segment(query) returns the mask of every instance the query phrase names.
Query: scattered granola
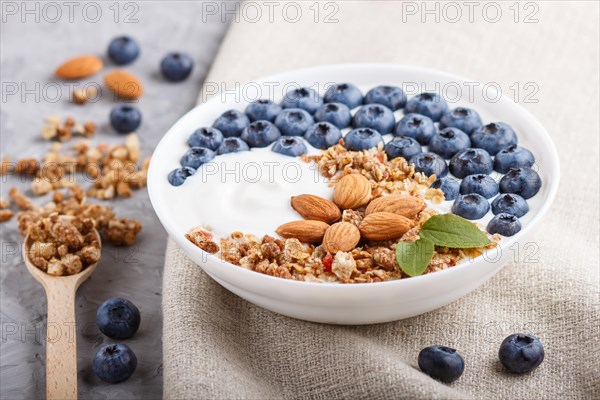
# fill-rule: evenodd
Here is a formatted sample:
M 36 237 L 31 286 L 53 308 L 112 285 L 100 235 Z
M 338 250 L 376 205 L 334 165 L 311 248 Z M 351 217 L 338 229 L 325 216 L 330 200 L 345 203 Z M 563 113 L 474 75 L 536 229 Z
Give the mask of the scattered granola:
M 81 105 L 87 103 L 90 98 L 95 98 L 97 93 L 97 89 L 95 86 L 91 86 L 85 89 L 83 88 L 78 88 L 73 91 L 72 100 L 73 103 Z
M 74 136 L 82 136 L 86 138 L 89 138 L 93 136 L 96 130 L 96 125 L 92 122 L 88 121 L 83 124 L 78 123 L 71 117 L 66 118 L 62 125 L 58 116 L 51 116 L 46 118 L 46 122 L 42 129 L 42 137 L 47 140 L 56 140 L 63 142 L 68 140 Z

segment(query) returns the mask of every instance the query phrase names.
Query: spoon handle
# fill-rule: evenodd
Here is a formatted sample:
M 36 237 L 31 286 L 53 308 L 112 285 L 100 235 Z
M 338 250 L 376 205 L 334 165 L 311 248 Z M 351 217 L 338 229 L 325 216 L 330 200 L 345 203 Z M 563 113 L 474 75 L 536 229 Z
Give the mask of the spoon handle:
M 77 332 L 75 316 L 75 294 L 76 288 L 66 282 L 57 279 L 51 283 L 47 284 L 46 291 L 48 302 L 47 335 L 46 348 L 46 396 L 48 400 L 69 399 L 77 399 L 77 361 L 76 340 Z

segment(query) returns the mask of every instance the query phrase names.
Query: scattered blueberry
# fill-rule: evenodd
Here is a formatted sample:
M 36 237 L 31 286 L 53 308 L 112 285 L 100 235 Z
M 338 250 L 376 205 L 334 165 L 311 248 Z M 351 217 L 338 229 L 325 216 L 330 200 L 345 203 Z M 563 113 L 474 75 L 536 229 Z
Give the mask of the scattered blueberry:
M 327 89 L 325 93 L 324 98 L 325 103 L 333 103 L 333 102 L 345 104 L 347 106 L 352 109 L 362 104 L 363 96 L 360 90 L 354 85 L 350 83 L 340 83 L 332 85 Z
M 489 210 L 490 206 L 487 200 L 483 196 L 473 193 L 472 194 L 462 195 L 457 198 L 452 206 L 451 211 L 455 214 L 470 220 L 476 220 L 485 216 Z
M 373 129 L 369 128 L 358 128 L 352 130 L 346 134 L 344 138 L 345 148 L 349 150 L 354 151 L 366 150 L 378 146 L 378 144 L 383 142 L 383 138 L 379 132 Z
M 276 118 L 274 123 L 284 136 L 303 136 L 311 125 L 314 123 L 313 117 L 305 110 L 298 108 L 288 108 L 279 113 Z
M 251 147 L 266 147 L 282 136 L 278 128 L 272 123 L 268 121 L 254 121 L 242 132 L 241 139 L 243 140 Z
M 464 370 L 464 360 L 456 350 L 445 346 L 429 346 L 420 351 L 418 358 L 418 364 L 420 369 L 429 376 L 435 379 L 446 383 L 450 383 L 457 380 L 462 374 Z
M 250 150 L 248 144 L 241 139 L 237 137 L 228 137 L 230 138 L 225 138 L 217 150 L 217 154 L 220 155 L 229 153 L 233 153 Z
M 511 372 L 519 374 L 530 372 L 539 366 L 544 359 L 544 349 L 539 339 L 532 335 L 531 334 L 513 334 L 504 339 L 499 350 L 499 358 L 504 367 Z
M 336 126 L 337 128 L 342 129 L 350 126 L 352 118 L 349 107 L 344 104 L 340 103 L 326 103 L 319 108 L 314 115 L 315 121 L 322 122 L 328 122 Z
M 421 146 L 415 139 L 408 137 L 396 137 L 390 141 L 384 146 L 384 150 L 389 160 L 399 157 L 402 157 L 408 160 L 413 156 L 417 154 L 422 152 Z
M 358 109 L 353 118 L 353 125 L 357 128 L 371 128 L 378 131 L 381 134 L 387 134 L 393 130 L 395 122 L 394 115 L 390 109 L 380 104 L 367 104 Z
M 499 151 L 496 155 L 494 161 L 494 170 L 500 173 L 504 173 L 508 172 L 510 168 L 521 167 L 529 167 L 533 166 L 535 159 L 532 153 L 527 149 L 514 144 Z
M 139 309 L 130 301 L 124 298 L 110 298 L 100 305 L 96 314 L 96 323 L 100 331 L 105 335 L 113 339 L 125 339 L 133 336 L 139 327 L 141 319 Z
M 188 54 L 179 52 L 174 52 L 166 55 L 161 61 L 160 68 L 163 76 L 168 80 L 174 82 L 184 81 L 190 74 L 194 65 L 193 59 Z
M 448 168 L 445 160 L 438 155 L 434 153 L 426 152 L 422 152 L 410 158 L 409 163 L 415 165 L 415 171 L 420 172 L 428 176 L 435 174 L 438 178 L 442 178 L 448 174 Z
M 224 137 L 239 137 L 244 129 L 250 124 L 249 118 L 244 114 L 236 110 L 227 110 L 220 116 L 217 119 L 213 124 L 213 127 L 221 131 Z
M 315 90 L 308 88 L 299 88 L 291 91 L 287 93 L 284 97 L 282 102 L 282 106 L 284 109 L 289 108 L 300 108 L 306 111 L 313 115 L 319 107 L 323 104 L 323 100 L 320 96 Z
M 471 142 L 467 134 L 456 128 L 449 127 L 442 130 L 433 136 L 429 142 L 429 151 L 436 153 L 444 158 L 449 159 L 457 153 L 470 148 Z
M 484 174 L 477 174 L 466 176 L 462 181 L 460 187 L 460 194 L 468 194 L 475 193 L 481 195 L 487 199 L 491 198 L 497 194 L 499 190 L 498 185 L 494 179 L 488 175 Z
M 519 218 L 525 215 L 529 210 L 529 206 L 525 199 L 516 194 L 504 193 L 496 197 L 491 203 L 491 207 L 493 214 L 507 213 L 508 214 L 514 215 Z
M 250 103 L 246 108 L 245 113 L 249 118 L 251 122 L 259 120 L 266 120 L 272 122 L 274 121 L 277 115 L 281 112 L 282 108 L 280 105 L 270 100 L 264 99 L 260 99 Z
M 478 174 L 490 174 L 493 169 L 493 164 L 491 156 L 484 149 L 467 149 L 453 156 L 449 163 L 450 171 L 455 177 L 461 179 L 469 175 Z
M 492 155 L 494 155 L 502 149 L 517 143 L 517 137 L 513 129 L 508 125 L 501 122 L 491 123 L 483 126 L 473 132 L 471 136 L 473 147 L 482 148 Z
M 102 347 L 98 350 L 92 362 L 92 369 L 97 376 L 104 381 L 111 383 L 117 383 L 127 379 L 135 372 L 137 365 L 137 358 L 131 348 L 124 344 L 118 343 L 114 344 L 109 344 Z
M 424 92 L 413 97 L 405 104 L 405 113 L 416 113 L 424 115 L 430 118 L 435 122 L 439 121 L 443 115 L 447 112 L 448 106 L 446 102 L 442 97 L 435 93 Z
M 118 105 L 111 110 L 110 119 L 111 126 L 119 133 L 130 133 L 138 129 L 141 124 L 142 117 L 141 113 L 137 107 L 126 104 Z
M 169 173 L 168 178 L 169 183 L 174 186 L 179 186 L 183 184 L 187 178 L 195 173 L 195 169 L 187 167 L 181 167 L 177 168 Z
M 491 234 L 498 234 L 509 237 L 514 235 L 521 230 L 521 223 L 515 215 L 504 213 L 499 214 L 495 215 L 493 219 L 488 223 L 487 227 L 487 231 Z
M 334 124 L 327 122 L 319 122 L 312 125 L 307 131 L 304 137 L 313 147 L 324 150 L 338 143 L 342 136 L 341 132 Z
M 209 127 L 201 127 L 194 131 L 189 138 L 187 143 L 191 147 L 202 147 L 207 148 L 211 150 L 216 151 L 223 141 L 223 135 L 218 129 Z
M 123 65 L 128 64 L 132 62 L 138 57 L 140 52 L 140 48 L 137 42 L 132 38 L 128 36 L 121 36 L 113 39 L 110 43 L 108 49 L 108 56 L 115 64 L 119 65 Z
M 527 200 L 537 194 L 541 187 L 541 180 L 536 171 L 528 167 L 523 167 L 521 168 L 511 168 L 501 179 L 499 184 L 501 193 L 512 193 L 517 194 Z
M 407 99 L 405 92 L 399 87 L 393 86 L 377 86 L 367 92 L 364 100 L 365 104 L 370 104 L 374 103 L 381 104 L 394 111 L 402 108 L 405 106 Z
M 272 148 L 272 151 L 278 153 L 288 156 L 294 157 L 306 154 L 307 150 L 306 146 L 301 138 L 293 136 L 282 136 L 275 142 Z
M 397 124 L 394 131 L 394 136 L 411 137 L 417 140 L 421 145 L 427 145 L 436 132 L 435 126 L 432 120 L 426 116 L 414 113 L 410 113 L 405 115 Z
M 482 122 L 478 113 L 473 109 L 461 107 L 458 107 L 454 109 L 447 111 L 442 117 L 439 122 L 440 129 L 447 127 L 454 127 L 468 134 L 470 134 L 482 126 Z
M 440 189 L 444 194 L 446 200 L 455 200 L 459 195 L 460 187 L 460 183 L 455 179 L 450 178 L 446 177 L 435 180 L 431 186 L 431 187 L 435 189 Z
M 183 167 L 187 167 L 195 169 L 198 169 L 201 165 L 210 161 L 216 156 L 215 152 L 209 149 L 201 147 L 193 147 L 188 149 L 184 155 L 181 159 L 180 162 Z

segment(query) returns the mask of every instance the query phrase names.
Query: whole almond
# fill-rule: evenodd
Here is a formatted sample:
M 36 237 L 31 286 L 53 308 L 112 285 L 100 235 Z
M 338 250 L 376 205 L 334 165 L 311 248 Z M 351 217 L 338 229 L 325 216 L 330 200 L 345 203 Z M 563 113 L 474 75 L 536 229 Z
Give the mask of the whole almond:
M 330 227 L 327 223 L 315 220 L 301 220 L 287 223 L 282 225 L 277 228 L 276 233 L 285 238 L 295 238 L 305 243 L 321 243 L 326 231 Z
M 367 215 L 378 212 L 388 212 L 400 215 L 410 219 L 416 219 L 418 215 L 425 207 L 425 202 L 421 198 L 408 195 L 396 194 L 391 194 L 372 200 L 366 208 L 365 213 Z
M 371 185 L 368 179 L 362 175 L 357 173 L 343 176 L 335 185 L 333 197 L 333 202 L 343 209 L 356 209 L 368 204 L 371 198 Z
M 378 212 L 367 215 L 361 222 L 359 226 L 359 230 L 363 238 L 368 240 L 381 241 L 395 239 L 400 237 L 405 234 L 408 230 L 412 228 L 414 224 L 412 220 L 400 215 L 388 212 Z
M 142 96 L 143 92 L 143 87 L 141 81 L 134 75 L 124 70 L 119 69 L 110 72 L 105 75 L 104 80 L 108 88 L 120 98 L 129 99 L 136 99 Z
M 355 248 L 359 241 L 361 236 L 358 228 L 354 224 L 347 222 L 339 222 L 330 226 L 325 233 L 323 240 L 323 246 L 326 251 L 333 254 L 337 253 L 338 251 L 347 252 Z
M 103 62 L 99 57 L 91 55 L 83 55 L 85 56 L 76 57 L 68 60 L 58 67 L 54 73 L 59 77 L 65 79 L 78 79 L 90 76 L 100 71 L 103 67 Z
M 307 194 L 296 196 L 291 197 L 291 206 L 296 211 L 304 218 L 310 220 L 316 220 L 325 222 L 329 224 L 338 221 L 341 217 L 341 213 L 337 205 L 328 200 L 318 196 Z

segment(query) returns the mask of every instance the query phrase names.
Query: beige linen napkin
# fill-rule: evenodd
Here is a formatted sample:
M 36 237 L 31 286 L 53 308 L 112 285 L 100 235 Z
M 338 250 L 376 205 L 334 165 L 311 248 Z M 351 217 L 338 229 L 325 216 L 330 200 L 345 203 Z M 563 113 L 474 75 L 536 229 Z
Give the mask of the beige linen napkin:
M 171 240 L 168 246 L 164 276 L 163 303 L 164 325 L 164 398 L 190 398 L 392 398 L 425 399 L 435 398 L 536 399 L 598 398 L 600 391 L 599 320 L 598 171 L 599 101 L 598 2 L 569 3 L 538 2 L 526 10 L 522 2 L 517 24 L 510 3 L 495 3 L 503 11 L 500 21 L 492 24 L 493 9 L 478 2 L 470 21 L 467 7 L 461 7 L 463 17 L 456 24 L 443 20 L 455 17 L 439 3 L 427 3 L 428 9 L 439 8 L 440 23 L 435 23 L 435 15 L 423 14 L 424 2 L 337 2 L 336 23 L 314 23 L 313 2 L 302 2 L 303 17 L 294 24 L 281 18 L 281 5 L 275 9 L 274 22 L 269 21 L 266 5 L 260 22 L 241 21 L 232 25 L 207 81 L 231 85 L 289 69 L 341 62 L 382 62 L 422 65 L 470 77 L 480 82 L 495 82 L 536 116 L 547 127 L 560 152 L 562 177 L 558 196 L 529 249 L 478 290 L 444 308 L 404 321 L 360 327 L 331 326 L 299 321 L 258 308 L 223 289 L 192 263 Z M 530 375 L 516 376 L 503 373 L 496 354 L 503 337 L 516 332 L 529 332 L 539 336 L 547 351 L 544 363 Z M 438 383 L 417 370 L 416 360 L 419 349 L 434 343 L 457 347 L 467 364 L 463 376 L 452 385 Z M 524 24 L 523 19 L 533 12 L 538 22 Z M 324 17 L 324 3 L 319 3 L 321 22 Z

